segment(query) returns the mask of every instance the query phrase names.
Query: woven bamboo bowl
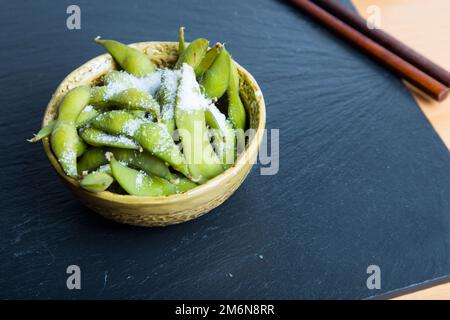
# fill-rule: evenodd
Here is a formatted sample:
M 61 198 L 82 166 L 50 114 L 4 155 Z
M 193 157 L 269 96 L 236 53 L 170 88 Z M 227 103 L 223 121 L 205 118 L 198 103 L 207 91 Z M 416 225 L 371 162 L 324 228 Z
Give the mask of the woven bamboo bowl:
M 257 83 L 248 71 L 238 65 L 238 70 L 242 79 L 240 90 L 242 99 L 248 114 L 250 127 L 256 130 L 255 134 L 249 142 L 245 151 L 231 168 L 206 183 L 184 193 L 161 197 L 143 197 L 115 194 L 108 191 L 97 193 L 91 193 L 81 188 L 78 181 L 65 175 L 51 149 L 48 137 L 43 140 L 44 150 L 52 165 L 65 184 L 81 202 L 94 211 L 105 217 L 121 223 L 140 226 L 163 226 L 180 223 L 194 219 L 210 211 L 224 202 L 242 183 L 248 174 L 256 159 L 265 126 L 265 103 L 260 89 Z M 67 92 L 73 88 L 82 85 L 90 85 L 110 70 L 118 68 L 109 54 L 104 54 L 89 61 L 72 72 L 60 84 L 46 108 L 43 125 L 55 118 L 59 104 Z M 142 51 L 159 67 L 172 66 L 178 58 L 178 42 L 141 42 L 130 45 Z

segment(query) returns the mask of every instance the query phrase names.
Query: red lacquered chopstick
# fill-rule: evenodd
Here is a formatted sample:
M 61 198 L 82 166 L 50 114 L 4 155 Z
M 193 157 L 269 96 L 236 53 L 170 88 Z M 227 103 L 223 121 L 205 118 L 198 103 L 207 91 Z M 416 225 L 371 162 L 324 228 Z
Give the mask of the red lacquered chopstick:
M 319 6 L 309 0 L 291 0 L 292 3 L 309 14 L 317 20 L 343 38 L 356 46 L 370 56 L 375 59 L 436 100 L 441 101 L 447 97 L 450 89 L 445 85 L 391 51 L 371 39 L 361 32 L 349 25 Z

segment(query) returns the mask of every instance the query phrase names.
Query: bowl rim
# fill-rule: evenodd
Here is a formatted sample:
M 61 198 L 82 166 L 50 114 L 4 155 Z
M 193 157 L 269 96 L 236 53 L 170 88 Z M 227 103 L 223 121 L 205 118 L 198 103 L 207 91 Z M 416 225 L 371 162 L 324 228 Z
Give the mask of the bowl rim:
M 61 167 L 51 149 L 48 136 L 43 139 L 43 144 L 44 150 L 51 164 L 61 178 L 67 182 L 73 187 L 84 193 L 89 194 L 90 197 L 115 203 L 126 204 L 160 204 L 175 203 L 191 199 L 204 193 L 209 189 L 213 189 L 224 183 L 229 175 L 234 175 L 244 168 L 247 163 L 253 159 L 252 155 L 258 154 L 259 148 L 262 141 L 266 120 L 265 101 L 261 89 L 251 73 L 234 60 L 233 60 L 241 73 L 245 74 L 254 89 L 254 93 L 258 98 L 259 119 L 254 137 L 244 152 L 230 168 L 203 184 L 199 185 L 194 188 L 182 193 L 165 196 L 144 196 L 122 195 L 107 191 L 95 193 L 89 192 L 81 188 L 77 180 L 68 176 L 63 172 Z M 82 69 L 87 67 L 95 61 L 104 58 L 112 57 L 108 53 L 104 53 L 89 60 L 70 72 L 60 83 L 54 92 L 45 110 L 42 126 L 45 126 L 49 121 L 49 113 L 51 106 L 55 104 L 55 100 L 58 92 L 62 89 L 66 82 Z M 158 44 L 167 44 L 178 45 L 178 42 L 168 41 L 150 41 L 146 42 L 139 42 L 127 44 L 133 47 L 146 46 Z

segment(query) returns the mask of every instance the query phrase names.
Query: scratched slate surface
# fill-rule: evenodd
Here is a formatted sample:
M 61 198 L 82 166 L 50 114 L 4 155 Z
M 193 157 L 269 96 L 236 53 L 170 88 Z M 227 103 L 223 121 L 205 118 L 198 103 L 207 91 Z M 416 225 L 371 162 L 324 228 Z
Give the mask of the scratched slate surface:
M 1 1 L 0 76 L 2 114 L 0 118 L 2 191 L 0 197 L 0 298 L 339 298 L 364 298 L 450 274 L 449 252 L 450 174 L 449 154 L 400 81 L 311 21 L 280 1 L 67 1 L 40 1 Z M 267 105 L 267 128 L 280 128 L 280 170 L 276 176 L 260 176 L 258 164 L 240 189 L 222 206 L 198 220 L 173 227 L 154 229 L 135 228 L 108 221 L 87 210 L 65 189 L 48 162 L 41 146 L 29 144 L 24 140 L 39 128 L 44 109 L 58 83 L 75 67 L 104 51 L 91 41 L 97 34 L 127 42 L 149 40 L 176 40 L 178 25 L 186 26 L 188 40 L 202 35 L 214 41 L 225 41 L 236 59 L 254 75 L 263 90 Z M 74 2 L 82 8 L 82 30 L 66 30 L 66 7 Z M 66 266 L 78 264 L 82 271 L 82 290 L 66 290 Z M 380 265 L 382 273 L 382 290 L 368 290 L 366 268 L 373 264 Z

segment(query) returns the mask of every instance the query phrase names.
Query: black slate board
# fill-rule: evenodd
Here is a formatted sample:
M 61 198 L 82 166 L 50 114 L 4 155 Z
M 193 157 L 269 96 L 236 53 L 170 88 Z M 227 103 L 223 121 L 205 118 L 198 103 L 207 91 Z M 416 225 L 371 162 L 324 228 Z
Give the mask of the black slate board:
M 306 17 L 280 1 L 77 1 L 82 13 L 82 30 L 66 30 L 66 9 L 73 1 L 41 1 L 3 1 L 0 13 L 1 107 L 3 111 L 0 120 L 2 184 L 0 226 L 0 298 L 364 298 L 450 274 L 449 252 L 450 172 L 449 154 L 401 82 Z M 108 221 L 87 210 L 64 188 L 48 162 L 40 145 L 29 145 L 24 140 L 39 128 L 44 109 L 58 83 L 75 67 L 104 51 L 91 40 L 98 35 L 128 42 L 151 40 L 176 40 L 179 25 L 186 26 L 188 40 L 202 35 L 213 41 L 225 41 L 236 59 L 252 73 L 262 88 L 267 104 L 267 128 L 280 128 L 280 172 L 274 176 L 260 176 L 258 164 L 240 189 L 222 206 L 198 220 L 173 227 L 154 229 L 135 228 Z M 82 272 L 82 290 L 66 290 L 66 267 L 71 264 L 80 265 Z M 366 268 L 372 264 L 380 265 L 382 273 L 382 290 L 368 290 Z

